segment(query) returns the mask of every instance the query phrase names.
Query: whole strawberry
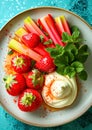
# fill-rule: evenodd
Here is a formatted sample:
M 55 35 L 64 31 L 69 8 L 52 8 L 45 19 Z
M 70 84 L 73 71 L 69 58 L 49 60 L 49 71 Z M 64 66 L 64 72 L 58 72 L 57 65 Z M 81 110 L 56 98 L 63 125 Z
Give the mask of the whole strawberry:
M 14 56 L 11 61 L 11 64 L 15 72 L 20 73 L 24 73 L 28 72 L 31 68 L 31 59 L 28 57 L 24 55 L 20 54 L 19 54 L 15 56 Z
M 18 106 L 20 110 L 27 112 L 31 112 L 37 110 L 42 104 L 42 98 L 39 92 L 35 90 L 31 89 L 28 89 L 24 90 L 24 91 L 19 97 L 18 102 Z
M 55 70 L 55 66 L 52 58 L 48 55 L 44 56 L 43 56 L 40 61 L 36 62 L 35 67 L 40 70 L 44 72 L 48 72 L 46 73 L 53 72 Z
M 39 89 L 43 86 L 44 82 L 44 76 L 39 70 L 35 69 L 31 71 L 30 71 L 27 76 L 26 78 L 26 82 L 28 87 L 34 89 Z
M 4 82 L 5 82 L 5 86 L 7 91 L 10 95 L 15 96 L 19 95 L 26 87 L 26 81 L 23 75 L 21 74 L 16 74 L 12 75 L 13 74 L 9 75 L 8 75 L 3 78 Z
M 30 47 L 28 48 L 33 48 L 37 46 L 40 42 L 40 37 L 35 33 L 30 33 L 26 34 L 22 36 L 22 40 L 26 46 Z

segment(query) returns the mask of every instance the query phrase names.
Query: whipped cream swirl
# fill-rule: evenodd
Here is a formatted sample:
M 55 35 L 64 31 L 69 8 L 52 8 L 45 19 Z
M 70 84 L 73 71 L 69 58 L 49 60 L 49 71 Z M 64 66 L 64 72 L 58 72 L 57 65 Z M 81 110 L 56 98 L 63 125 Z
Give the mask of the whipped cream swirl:
M 46 75 L 45 82 L 45 84 L 42 91 L 42 96 L 46 104 L 52 107 L 57 108 L 62 108 L 68 106 L 72 104 L 76 98 L 77 94 L 77 86 L 76 79 L 75 77 L 71 78 L 67 77 L 69 76 L 64 76 L 57 73 L 58 72 L 53 72 L 51 73 Z

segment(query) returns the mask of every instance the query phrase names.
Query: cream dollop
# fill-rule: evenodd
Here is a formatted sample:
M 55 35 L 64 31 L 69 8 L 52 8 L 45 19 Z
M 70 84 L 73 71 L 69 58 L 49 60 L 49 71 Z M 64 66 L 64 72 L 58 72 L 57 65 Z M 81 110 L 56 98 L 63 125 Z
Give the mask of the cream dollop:
M 51 73 L 46 75 L 45 82 L 45 84 L 42 91 L 42 96 L 46 104 L 47 104 L 52 107 L 57 108 L 62 108 L 68 106 L 72 104 L 76 98 L 77 94 L 77 86 L 76 79 L 75 77 L 71 78 L 67 77 L 69 76 L 64 76 L 57 73 L 57 72 L 53 72 Z

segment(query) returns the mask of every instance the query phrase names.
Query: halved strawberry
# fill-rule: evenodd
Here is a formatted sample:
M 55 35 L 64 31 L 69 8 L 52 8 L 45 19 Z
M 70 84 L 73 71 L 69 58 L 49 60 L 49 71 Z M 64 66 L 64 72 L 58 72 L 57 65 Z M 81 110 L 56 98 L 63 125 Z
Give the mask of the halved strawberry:
M 7 76 L 6 75 L 3 79 L 5 83 L 5 86 L 7 91 L 10 95 L 15 96 L 19 95 L 26 87 L 26 81 L 23 75 L 21 74 L 17 74 L 11 75 L 13 74 Z
M 37 46 L 40 42 L 40 37 L 35 33 L 30 33 L 26 34 L 22 36 L 22 40 L 26 46 L 27 45 L 29 48 L 33 48 Z
M 36 110 L 41 106 L 42 102 L 42 98 L 39 92 L 35 90 L 31 89 L 28 89 L 24 90 L 24 91 L 19 97 L 18 102 L 18 106 L 20 110 L 27 112 L 31 112 Z
M 35 69 L 31 71 L 30 71 L 27 76 L 26 78 L 26 82 L 28 87 L 34 89 L 39 89 L 43 86 L 44 82 L 44 76 L 39 70 Z
M 14 56 L 11 61 L 11 64 L 15 72 L 20 73 L 24 73 L 28 72 L 31 68 L 31 59 L 28 57 L 24 55 L 19 54 L 15 56 Z

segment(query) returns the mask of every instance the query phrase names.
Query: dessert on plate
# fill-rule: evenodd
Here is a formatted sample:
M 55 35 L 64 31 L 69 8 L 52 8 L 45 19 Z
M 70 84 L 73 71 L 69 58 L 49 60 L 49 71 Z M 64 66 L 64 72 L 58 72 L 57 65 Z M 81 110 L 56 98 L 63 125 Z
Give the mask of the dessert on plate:
M 88 46 L 82 43 L 84 41 L 83 40 L 80 35 L 80 30 L 75 26 L 70 27 L 69 23 L 68 22 L 65 17 L 66 16 L 59 16 L 55 18 L 50 14 L 47 14 L 47 15 L 36 20 L 34 20 L 30 17 L 28 15 L 28 17 L 24 19 L 24 26 L 15 31 L 14 37 L 11 38 L 8 44 L 8 52 L 5 60 L 5 64 L 4 68 L 5 68 L 6 75 L 3 79 L 5 83 L 6 90 L 10 95 L 14 96 L 18 96 L 18 98 L 17 103 L 20 110 L 27 112 L 31 112 L 36 110 L 42 105 L 45 103 L 48 107 L 54 108 L 58 110 L 69 106 L 74 102 L 77 96 L 78 92 L 78 84 L 76 78 L 77 77 L 83 80 L 87 80 L 87 73 L 84 66 L 85 61 L 86 61 L 89 54 L 88 50 Z

